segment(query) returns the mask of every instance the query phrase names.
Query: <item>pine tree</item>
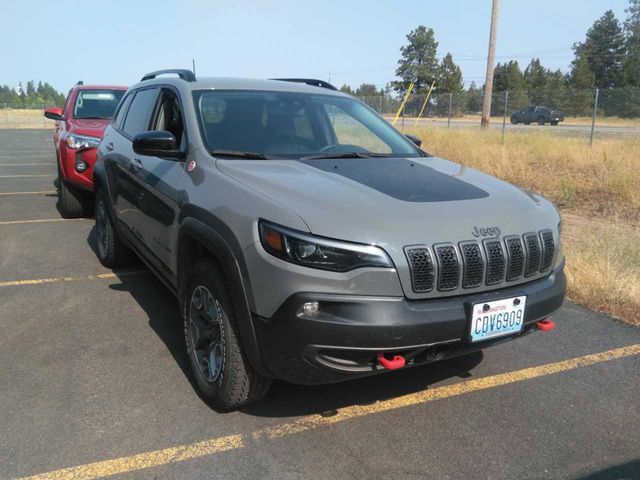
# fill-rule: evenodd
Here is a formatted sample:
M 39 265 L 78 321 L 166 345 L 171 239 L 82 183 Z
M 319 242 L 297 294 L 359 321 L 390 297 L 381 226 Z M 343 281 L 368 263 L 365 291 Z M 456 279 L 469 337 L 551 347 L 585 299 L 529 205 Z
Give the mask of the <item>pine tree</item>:
M 433 29 L 421 25 L 407 35 L 408 44 L 400 48 L 402 57 L 398 62 L 399 66 L 396 71 L 396 76 L 400 77 L 401 81 L 395 81 L 393 84 L 396 91 L 402 94 L 406 92 L 412 82 L 414 83 L 413 93 L 418 95 L 426 94 L 432 83 L 438 76 L 439 66 L 437 56 L 438 41 L 435 41 Z
M 569 82 L 572 88 L 580 90 L 592 88 L 595 84 L 595 76 L 591 69 L 586 57 L 582 56 L 574 60 L 571 72 L 569 76 Z
M 525 69 L 523 76 L 525 87 L 528 90 L 544 89 L 547 85 L 549 71 L 543 66 L 538 58 L 534 58 Z
M 579 58 L 585 58 L 595 78 L 595 86 L 602 88 L 620 86 L 622 82 L 622 63 L 625 52 L 625 40 L 622 28 L 612 11 L 608 9 L 602 17 L 595 21 L 593 25 L 587 32 L 584 42 L 574 44 L 573 48 L 575 53 L 574 68 Z
M 454 62 L 451 54 L 447 53 L 441 61 L 436 82 L 436 91 L 450 93 L 456 95 L 463 91 L 464 87 L 461 70 L 458 65 Z
M 640 0 L 630 0 L 630 4 L 626 11 L 628 16 L 624 24 L 626 35 L 626 45 L 627 53 L 623 65 L 623 71 L 624 83 L 628 85 L 640 87 Z

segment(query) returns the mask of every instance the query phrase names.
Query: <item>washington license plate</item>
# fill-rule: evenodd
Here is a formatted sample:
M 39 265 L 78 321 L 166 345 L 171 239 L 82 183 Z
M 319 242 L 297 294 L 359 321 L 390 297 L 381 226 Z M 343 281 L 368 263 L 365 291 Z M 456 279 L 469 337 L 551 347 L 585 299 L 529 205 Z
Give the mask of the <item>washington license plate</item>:
M 524 323 L 524 316 L 526 300 L 526 296 L 519 296 L 511 298 L 476 304 L 473 307 L 470 330 L 471 343 L 511 334 L 522 331 Z

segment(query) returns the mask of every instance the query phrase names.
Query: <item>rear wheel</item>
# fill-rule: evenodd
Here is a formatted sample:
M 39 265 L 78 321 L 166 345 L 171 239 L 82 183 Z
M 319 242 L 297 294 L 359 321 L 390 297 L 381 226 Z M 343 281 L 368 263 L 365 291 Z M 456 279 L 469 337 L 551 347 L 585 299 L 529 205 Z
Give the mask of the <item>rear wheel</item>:
M 518 122 L 516 118 L 512 117 L 510 120 L 511 124 L 516 125 L 518 124 Z
M 238 334 L 232 306 L 223 277 L 214 261 L 204 258 L 194 265 L 183 300 L 183 317 L 186 346 L 192 370 L 199 390 L 204 397 L 216 407 L 224 410 L 233 409 L 260 400 L 268 391 L 271 381 L 255 372 L 246 358 Z
M 542 117 L 539 117 L 537 121 L 538 125 L 544 125 L 545 123 L 545 118 L 541 116 Z
M 58 164 L 58 204 L 60 212 L 63 218 L 74 218 L 90 216 L 92 212 L 92 201 L 89 193 L 80 190 L 68 184 L 63 177 Z
M 95 208 L 95 217 L 97 249 L 97 255 L 100 261 L 105 267 L 112 268 L 126 265 L 132 261 L 133 255 L 131 251 L 122 241 L 119 237 L 114 227 L 113 221 L 107 208 L 105 195 L 101 190 L 97 190 L 95 197 L 96 201 Z
M 557 121 L 552 121 L 551 124 L 553 126 L 557 126 L 559 122 Z

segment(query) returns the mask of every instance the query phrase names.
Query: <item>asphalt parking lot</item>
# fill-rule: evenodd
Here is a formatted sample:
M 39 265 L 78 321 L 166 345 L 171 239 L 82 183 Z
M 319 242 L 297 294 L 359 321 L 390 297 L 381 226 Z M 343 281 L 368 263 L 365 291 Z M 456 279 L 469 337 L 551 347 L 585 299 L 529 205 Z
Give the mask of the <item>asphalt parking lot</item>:
M 142 265 L 113 273 L 101 266 L 94 253 L 93 219 L 62 220 L 57 210 L 55 188 L 56 169 L 50 130 L 0 130 L 0 479 L 122 478 L 195 479 L 205 478 L 530 479 L 640 479 L 640 330 L 569 302 L 553 317 L 558 327 L 550 333 L 540 332 L 463 358 L 351 382 L 321 387 L 304 387 L 276 382 L 263 402 L 232 413 L 217 413 L 202 401 L 191 384 L 176 300 Z

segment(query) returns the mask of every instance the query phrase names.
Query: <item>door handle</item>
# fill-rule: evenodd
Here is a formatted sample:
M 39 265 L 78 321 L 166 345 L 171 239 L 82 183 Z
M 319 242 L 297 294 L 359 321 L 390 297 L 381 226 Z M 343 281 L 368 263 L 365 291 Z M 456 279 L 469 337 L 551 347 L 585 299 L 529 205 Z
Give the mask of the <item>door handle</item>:
M 106 148 L 108 151 L 112 151 L 114 150 L 114 146 L 113 142 L 110 142 L 106 144 Z
M 141 169 L 142 169 L 142 163 L 140 159 L 134 158 L 136 159 L 131 160 L 130 164 L 129 165 L 130 170 L 137 172 Z

